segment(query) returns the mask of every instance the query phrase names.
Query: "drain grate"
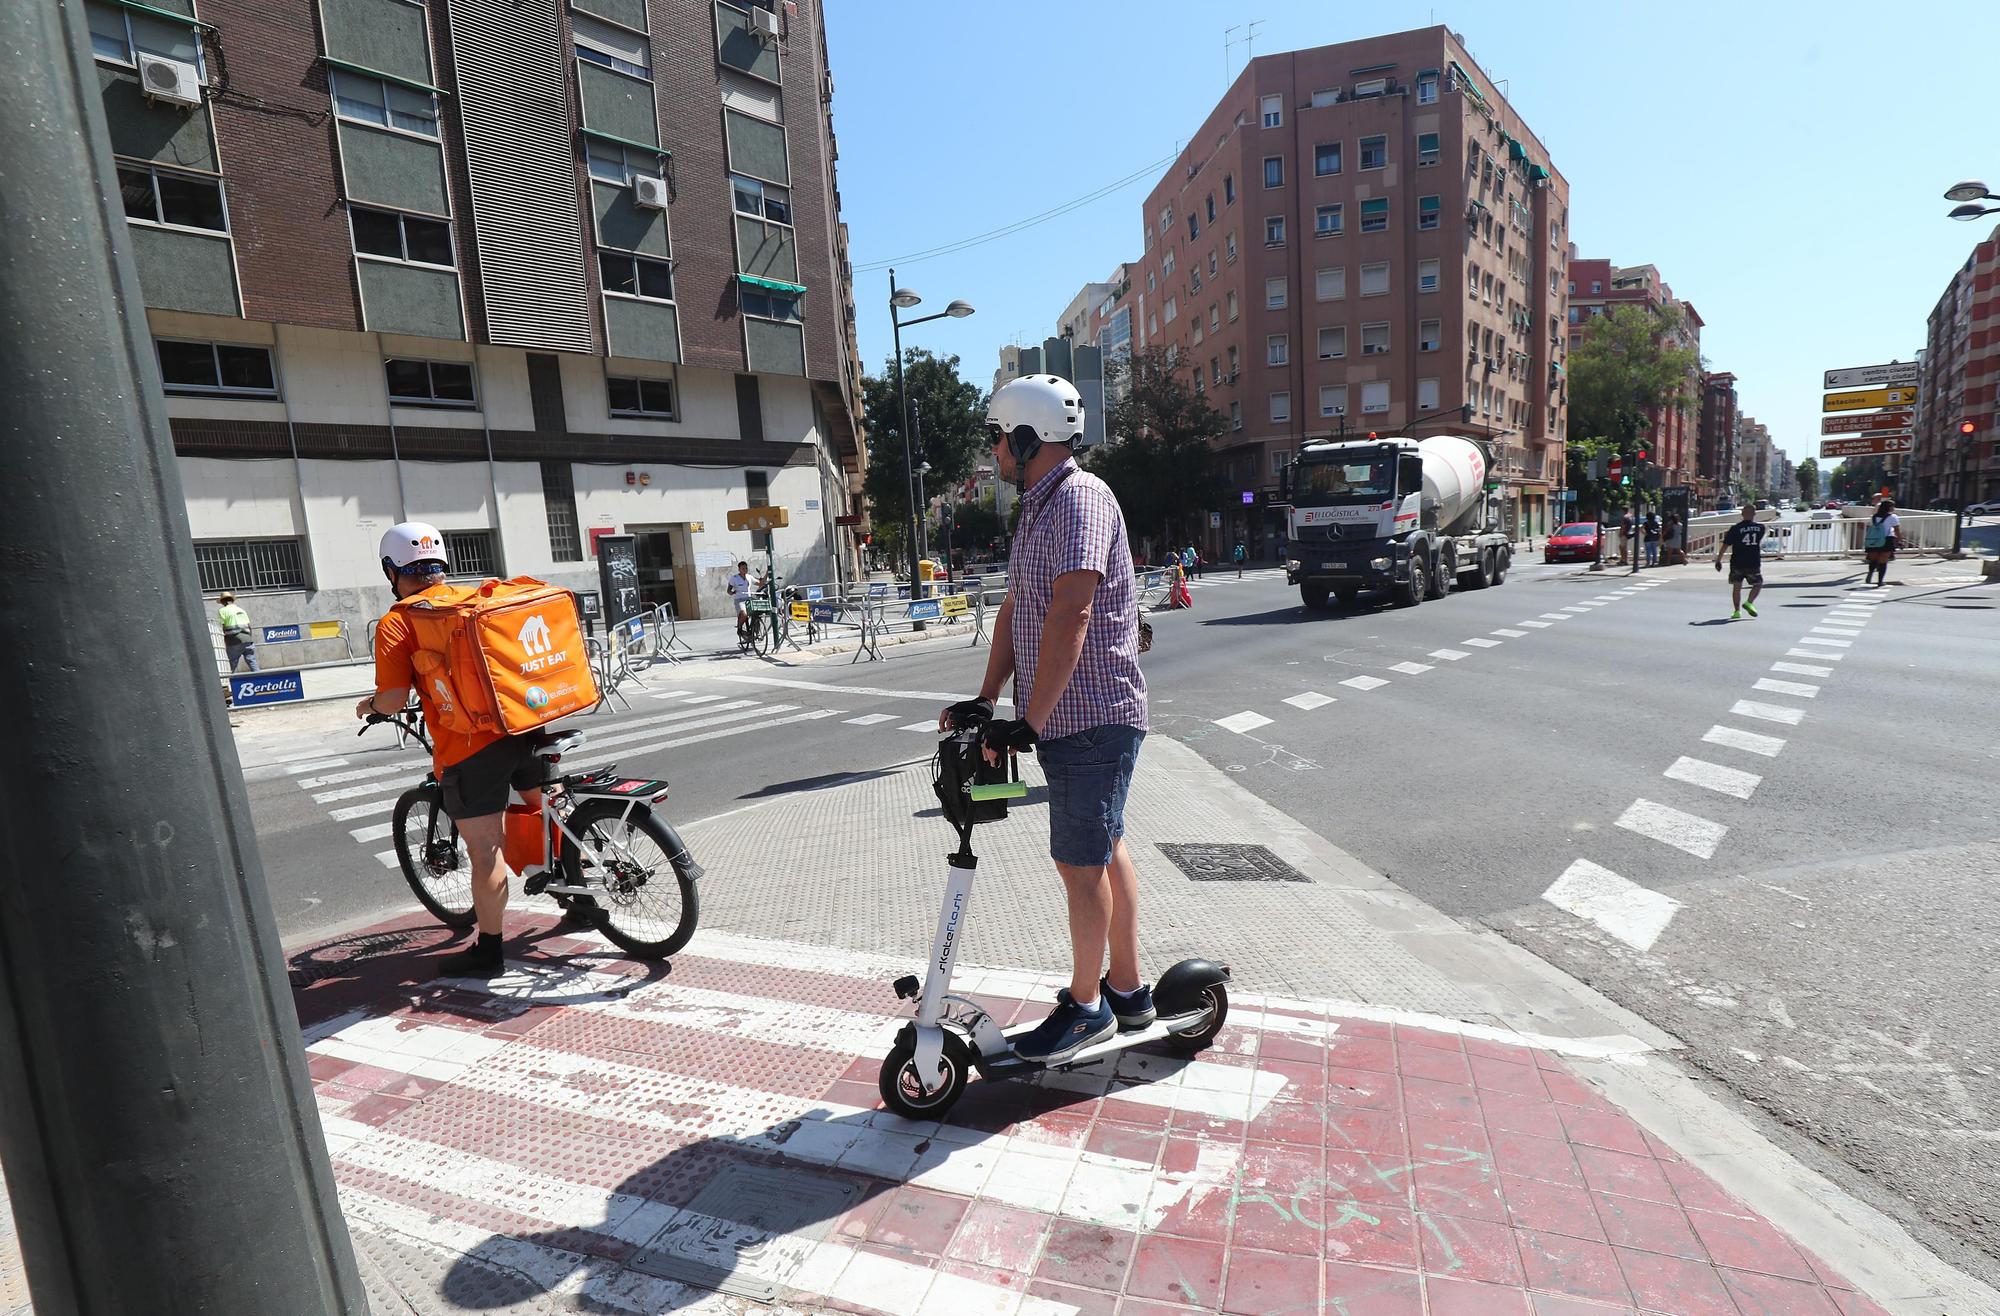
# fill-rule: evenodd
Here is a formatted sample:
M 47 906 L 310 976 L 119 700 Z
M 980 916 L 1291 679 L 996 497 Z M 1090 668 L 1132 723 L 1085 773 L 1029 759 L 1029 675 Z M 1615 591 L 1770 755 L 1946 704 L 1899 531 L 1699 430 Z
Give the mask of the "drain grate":
M 1165 843 L 1156 847 L 1191 880 L 1206 882 L 1307 882 L 1311 880 L 1263 846 L 1254 844 L 1187 844 Z

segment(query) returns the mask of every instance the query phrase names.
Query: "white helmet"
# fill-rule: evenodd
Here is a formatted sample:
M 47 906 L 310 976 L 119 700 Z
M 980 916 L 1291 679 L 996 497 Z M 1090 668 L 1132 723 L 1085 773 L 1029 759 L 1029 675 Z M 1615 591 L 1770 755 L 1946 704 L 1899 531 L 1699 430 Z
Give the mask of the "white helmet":
M 1075 448 L 1083 438 L 1085 411 L 1080 394 L 1073 384 L 1057 375 L 1045 374 L 1020 377 L 1002 386 L 991 396 L 985 420 L 989 432 L 1005 439 L 1016 461 L 1025 464 L 1045 442 Z
M 401 571 L 417 563 L 426 562 L 448 565 L 444 536 L 435 526 L 427 523 L 411 521 L 392 526 L 381 538 L 379 549 L 382 566 L 392 573 Z

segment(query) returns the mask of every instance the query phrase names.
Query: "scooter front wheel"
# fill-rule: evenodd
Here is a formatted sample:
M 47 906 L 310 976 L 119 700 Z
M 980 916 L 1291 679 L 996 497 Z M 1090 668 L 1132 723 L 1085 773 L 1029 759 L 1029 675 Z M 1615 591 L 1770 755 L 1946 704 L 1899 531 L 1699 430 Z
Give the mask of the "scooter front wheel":
M 962 1042 L 947 1031 L 942 1054 L 943 1075 L 941 1085 L 927 1093 L 916 1063 L 914 1037 L 907 1034 L 899 1038 L 883 1062 L 878 1079 L 879 1091 L 886 1105 L 897 1114 L 912 1120 L 940 1120 L 962 1093 L 969 1076 L 969 1058 Z
M 1226 985 L 1217 981 L 1202 988 L 1201 1001 L 1209 1013 L 1202 1023 L 1185 1030 L 1169 1032 L 1167 1039 L 1170 1046 L 1183 1053 L 1192 1053 L 1206 1049 L 1224 1025 L 1228 1011 L 1228 999 Z

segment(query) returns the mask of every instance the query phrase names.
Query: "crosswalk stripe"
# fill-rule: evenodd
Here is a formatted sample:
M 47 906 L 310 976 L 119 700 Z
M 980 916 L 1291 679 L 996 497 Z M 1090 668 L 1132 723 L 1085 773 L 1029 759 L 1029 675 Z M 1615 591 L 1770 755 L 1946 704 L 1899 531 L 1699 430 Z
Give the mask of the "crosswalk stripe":
M 1847 648 L 1852 647 L 1853 640 L 1849 639 L 1829 638 L 1815 638 L 1811 634 L 1800 638 L 1799 644 L 1822 645 L 1837 648 Z
M 1704 742 L 1742 750 L 1768 757 L 1776 757 L 1786 743 L 1784 738 L 1764 735 L 1718 724 L 1710 728 L 1702 738 Z
M 1858 628 L 1828 626 L 1814 626 L 1810 633 L 1854 638 L 1863 632 Z
M 1788 725 L 1798 725 L 1805 715 L 1803 709 L 1745 700 L 1735 702 L 1730 711 L 1733 715 L 1780 723 Z
M 390 774 L 407 772 L 424 766 L 431 760 L 426 756 L 408 758 L 364 768 L 358 768 L 311 778 L 301 779 L 296 783 L 303 789 L 311 789 Z
M 1542 900 L 1595 924 L 1614 937 L 1640 951 L 1649 950 L 1682 905 L 1674 898 L 1641 886 L 1604 867 L 1581 858 L 1572 863 L 1543 895 Z
M 396 869 L 400 867 L 400 858 L 394 848 L 376 853 L 375 857 L 385 868 Z
M 866 726 L 893 720 L 893 715 L 878 713 L 858 716 L 844 720 L 845 724 Z
M 313 802 L 322 804 L 389 792 L 399 792 L 410 783 L 402 777 L 385 777 L 379 780 L 341 787 L 333 790 L 318 792 L 312 795 Z M 413 770 L 403 776 L 413 775 Z
M 914 722 L 902 725 L 897 729 L 907 732 L 926 732 L 935 734 L 939 731 L 935 720 L 927 720 Z
M 1253 711 L 1248 710 L 1223 718 L 1214 720 L 1216 725 L 1230 731 L 1240 734 L 1272 724 L 1273 719 Z
M 688 705 L 708 703 L 724 699 L 727 696 L 720 694 L 701 694 L 687 697 L 683 702 Z
M 1594 601 L 1606 603 L 1615 601 L 1621 596 L 1617 593 L 1595 596 Z
M 1384 679 L 1363 675 L 1340 681 L 1340 685 L 1366 692 L 1386 685 L 1390 683 Z
M 1552 624 L 1546 621 L 1530 620 L 1523 620 L 1514 624 L 1518 627 L 1524 627 L 1536 629 L 1547 629 Z
M 1416 675 L 1433 670 L 1433 666 L 1414 662 L 1403 662 L 1390 665 L 1389 670 L 1408 675 Z
M 816 691 L 831 695 L 849 695 L 896 699 L 918 699 L 928 701 L 956 702 L 971 698 L 968 694 L 931 691 L 890 689 L 877 687 L 843 685 L 793 679 L 746 675 L 726 675 L 716 678 L 727 682 Z M 1003 698 L 995 703 L 1007 703 Z
M 1539 614 L 1542 619 L 1552 622 L 1558 622 L 1568 620 L 1570 615 L 1566 613 L 1552 613 Z
M 1771 670 L 1825 678 L 1833 674 L 1833 668 L 1779 661 L 1772 664 Z
M 594 754 L 575 764 L 578 768 L 597 766 L 621 757 L 656 752 L 791 724 L 837 716 L 846 711 L 837 709 L 805 710 L 764 721 L 725 727 L 688 736 L 676 736 L 670 739 L 629 746 L 607 755 Z M 796 706 L 774 704 L 768 711 Z M 689 727 L 705 724 L 690 722 Z
M 364 843 L 382 840 L 391 836 L 394 830 L 392 821 L 350 830 L 350 836 L 358 842 Z M 392 858 L 395 852 L 390 851 Z
M 1287 698 L 1281 702 L 1306 711 L 1318 708 L 1336 701 L 1333 697 L 1316 692 L 1307 691 Z
M 1528 632 L 1512 628 L 1496 628 L 1489 634 L 1511 638 L 1520 638 L 1525 636 Z
M 329 811 L 329 816 L 333 821 L 344 822 L 389 812 L 393 809 L 395 801 L 394 796 Z
M 1477 648 L 1486 648 L 1499 647 L 1504 641 L 1481 638 L 1468 638 L 1460 643 Z
M 1753 688 L 1762 691 L 1804 698 L 1816 698 L 1820 687 L 1809 683 L 1788 681 L 1769 678 L 1762 678 L 1755 682 Z
M 1429 652 L 1428 656 L 1449 661 L 1457 661 L 1469 656 L 1467 652 L 1455 649 L 1445 648 Z
M 1786 651 L 1787 656 L 1802 657 L 1807 657 L 1822 661 L 1836 661 L 1844 659 L 1846 655 L 1837 651 L 1796 648 L 1791 648 Z
M 1761 775 L 1682 755 L 1664 772 L 1664 776 L 1742 799 L 1748 799 L 1761 781 Z
M 282 769 L 286 775 L 295 775 L 300 773 L 345 765 L 349 761 L 343 757 L 328 757 L 320 759 L 289 764 Z
M 1617 820 L 1616 825 L 1705 860 L 1711 858 L 1728 830 L 1727 826 L 1650 800 L 1638 799 Z

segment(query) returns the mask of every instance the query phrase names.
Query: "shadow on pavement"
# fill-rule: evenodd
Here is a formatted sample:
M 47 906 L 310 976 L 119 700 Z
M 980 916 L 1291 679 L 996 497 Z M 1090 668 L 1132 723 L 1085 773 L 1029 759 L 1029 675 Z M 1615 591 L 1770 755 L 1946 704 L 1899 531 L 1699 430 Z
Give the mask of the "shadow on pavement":
M 914 759 L 903 763 L 884 766 L 873 770 L 825 774 L 813 777 L 769 784 L 757 790 L 739 795 L 739 799 L 757 799 L 827 789 L 894 775 L 903 768 L 926 760 Z

